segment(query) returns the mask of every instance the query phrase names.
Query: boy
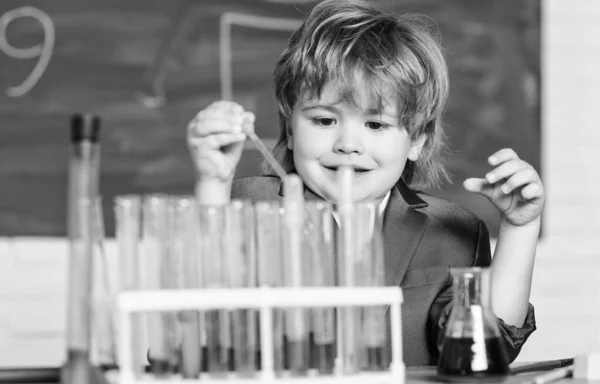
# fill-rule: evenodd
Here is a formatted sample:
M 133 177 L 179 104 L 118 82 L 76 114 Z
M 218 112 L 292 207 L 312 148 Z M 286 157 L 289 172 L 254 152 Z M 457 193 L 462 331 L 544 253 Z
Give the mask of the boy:
M 491 266 L 493 283 L 491 295 L 493 307 L 510 360 L 514 360 L 528 336 L 535 330 L 533 307 L 528 303 L 536 248 L 545 196 L 543 186 L 536 171 L 508 148 L 495 152 L 488 160 L 493 169 L 483 178 L 471 178 L 464 181 L 465 189 L 485 195 L 501 214 L 500 233 L 492 262 L 488 233 L 484 223 L 469 212 L 451 203 L 418 191 L 420 187 L 437 185 L 447 177 L 440 159 L 444 146 L 441 117 L 448 92 L 447 67 L 438 45 L 428 32 L 408 19 L 391 14 L 374 3 L 361 0 L 327 0 L 316 5 L 292 37 L 275 68 L 275 85 L 281 125 L 280 136 L 274 152 L 287 171 L 297 173 L 305 183 L 307 199 L 324 199 L 336 203 L 341 193 L 335 176 L 338 166 L 351 165 L 356 173 L 353 188 L 356 200 L 377 202 L 383 211 L 386 285 L 400 285 L 403 289 L 404 360 L 407 365 L 435 365 L 448 317 L 452 307 L 452 292 L 448 267 Z M 270 175 L 233 181 L 235 168 L 240 158 L 246 129 L 253 129 L 254 116 L 234 102 L 218 101 L 200 112 L 188 126 L 188 142 L 197 173 L 196 195 L 200 204 L 226 204 L 232 197 L 259 200 L 281 198 L 281 180 Z

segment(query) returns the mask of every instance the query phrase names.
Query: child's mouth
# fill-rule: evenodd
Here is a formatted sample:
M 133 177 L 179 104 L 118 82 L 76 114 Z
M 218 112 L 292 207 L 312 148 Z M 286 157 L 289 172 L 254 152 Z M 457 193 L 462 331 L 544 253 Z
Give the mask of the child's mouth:
M 365 173 L 369 172 L 370 170 L 365 168 L 359 167 L 353 167 L 354 171 L 358 174 Z M 333 172 L 337 172 L 337 171 L 339 167 L 335 166 L 325 166 L 323 167 Z

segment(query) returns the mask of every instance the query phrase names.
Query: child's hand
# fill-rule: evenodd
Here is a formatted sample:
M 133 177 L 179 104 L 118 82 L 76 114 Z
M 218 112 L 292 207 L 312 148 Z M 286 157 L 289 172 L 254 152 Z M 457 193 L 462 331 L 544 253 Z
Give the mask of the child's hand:
M 230 182 L 233 178 L 236 167 L 241 157 L 244 141 L 246 136 L 243 132 L 254 129 L 254 115 L 250 112 L 246 112 L 238 103 L 227 101 L 217 101 L 200 111 L 189 124 L 187 134 L 189 148 L 197 173 L 198 180 L 202 182 L 207 181 Z
M 545 198 L 544 188 L 538 174 L 532 166 L 520 159 L 512 149 L 502 149 L 488 158 L 488 163 L 496 168 L 486 174 L 485 179 L 475 178 L 470 178 L 464 181 L 464 186 L 467 190 L 484 195 L 499 209 L 504 219 L 513 225 L 518 226 L 527 225 L 540 217 L 544 206 Z

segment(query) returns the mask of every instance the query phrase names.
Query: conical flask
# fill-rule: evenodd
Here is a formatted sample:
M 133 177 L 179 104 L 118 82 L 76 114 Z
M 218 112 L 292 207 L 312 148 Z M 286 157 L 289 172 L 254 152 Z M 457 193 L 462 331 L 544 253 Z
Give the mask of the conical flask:
M 471 378 L 477 381 L 502 379 L 509 371 L 507 354 L 500 340 L 500 332 L 497 324 L 497 320 L 491 309 L 491 291 L 490 270 L 486 268 L 452 268 L 454 305 L 446 327 L 444 343 L 438 364 L 438 374 L 448 379 L 455 379 L 463 380 Z

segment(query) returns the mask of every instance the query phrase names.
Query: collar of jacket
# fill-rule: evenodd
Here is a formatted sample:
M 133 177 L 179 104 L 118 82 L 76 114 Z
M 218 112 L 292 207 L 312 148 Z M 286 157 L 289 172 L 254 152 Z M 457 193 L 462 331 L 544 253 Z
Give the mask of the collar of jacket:
M 415 209 L 426 207 L 428 204 L 423 200 L 400 179 L 392 190 L 392 194 L 390 198 L 395 194 L 394 190 L 398 193 L 410 208 Z M 323 200 L 323 198 L 319 196 L 312 191 L 308 187 L 304 186 L 304 196 L 305 200 Z M 283 190 L 284 190 L 282 181 L 280 181 L 279 195 L 283 197 L 284 195 Z

